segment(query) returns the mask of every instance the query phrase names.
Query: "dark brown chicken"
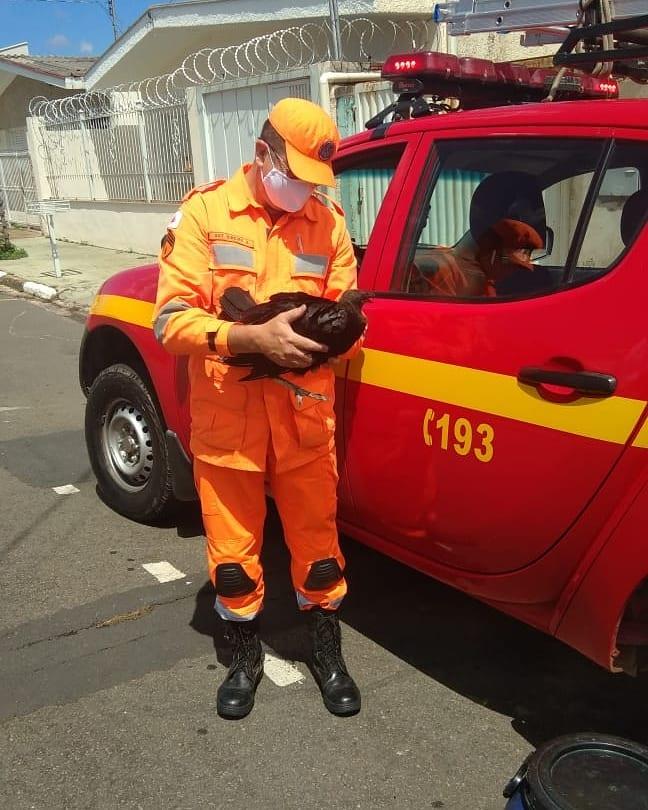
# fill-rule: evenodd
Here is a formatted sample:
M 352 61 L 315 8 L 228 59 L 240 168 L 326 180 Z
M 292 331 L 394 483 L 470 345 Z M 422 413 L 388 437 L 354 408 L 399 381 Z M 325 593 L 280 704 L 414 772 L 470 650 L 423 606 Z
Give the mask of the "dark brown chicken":
M 362 305 L 373 296 L 365 291 L 351 290 L 343 293 L 338 302 L 300 292 L 274 294 L 266 303 L 256 304 L 249 293 L 237 287 L 228 287 L 220 299 L 221 309 L 220 318 L 249 325 L 263 323 L 284 312 L 306 304 L 306 309 L 303 315 L 291 324 L 295 332 L 327 346 L 327 353 L 313 353 L 313 363 L 305 368 L 286 368 L 278 365 L 264 355 L 256 353 L 245 353 L 223 359 L 228 365 L 251 368 L 249 374 L 241 379 L 245 381 L 269 377 L 274 379 L 289 371 L 296 374 L 303 374 L 323 364 L 330 358 L 344 353 L 361 337 L 366 324 L 366 319 L 362 312 Z

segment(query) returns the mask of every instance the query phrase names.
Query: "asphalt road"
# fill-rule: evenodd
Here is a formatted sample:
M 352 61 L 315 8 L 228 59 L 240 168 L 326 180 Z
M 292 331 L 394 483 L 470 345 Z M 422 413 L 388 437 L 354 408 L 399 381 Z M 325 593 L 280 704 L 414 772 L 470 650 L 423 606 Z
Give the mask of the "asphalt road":
M 77 356 L 83 325 L 9 291 L 0 293 L 0 808 L 29 808 L 263 808 L 444 808 L 448 810 L 502 810 L 502 785 L 534 746 L 561 733 L 596 730 L 648 742 L 646 683 L 607 674 L 556 641 L 348 540 L 344 542 L 351 590 L 343 611 L 346 659 L 364 694 L 362 713 L 354 718 L 338 719 L 327 713 L 306 665 L 308 643 L 305 626 L 294 605 L 288 575 L 288 563 L 276 517 L 269 517 L 264 554 L 269 587 L 262 638 L 274 657 L 294 663 L 289 671 L 300 679 L 283 686 L 268 676 L 261 681 L 253 714 L 239 722 L 224 721 L 215 714 L 215 693 L 228 659 L 210 607 L 213 597 L 205 579 L 200 517 L 189 507 L 175 526 L 151 527 L 135 524 L 111 512 L 97 497 L 82 432 L 84 400 L 77 383 Z M 161 585 L 142 565 L 165 560 L 186 576 Z M 61 496 L 51 488 L 73 483 L 79 492 Z

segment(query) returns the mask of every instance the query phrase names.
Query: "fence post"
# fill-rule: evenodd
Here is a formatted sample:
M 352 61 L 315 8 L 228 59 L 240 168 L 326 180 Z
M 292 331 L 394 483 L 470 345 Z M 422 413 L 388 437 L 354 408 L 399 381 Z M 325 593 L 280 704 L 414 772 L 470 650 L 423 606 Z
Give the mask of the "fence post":
M 54 218 L 52 213 L 45 214 L 48 228 L 48 233 L 52 254 L 55 273 L 57 279 L 61 277 L 60 261 L 57 244 L 54 223 Z
M 93 175 L 91 169 L 90 160 L 87 148 L 87 129 L 84 115 L 80 115 L 79 119 L 84 159 L 88 180 L 90 195 L 90 199 L 95 200 L 95 192 L 93 179 Z
M 7 222 L 10 218 L 8 191 L 6 183 L 5 175 L 2 157 L 0 155 L 0 186 L 2 189 L 5 207 Z
M 17 162 L 19 178 L 19 184 L 20 190 L 22 197 L 22 208 L 26 216 L 27 208 L 27 200 L 26 185 L 24 173 L 24 157 L 18 157 Z M 30 157 L 27 157 L 28 162 Z
M 138 130 L 142 160 L 144 183 L 147 203 L 152 201 L 152 193 L 149 172 L 149 164 L 145 130 L 144 114 L 142 110 L 137 111 Z
M 337 0 L 329 0 L 329 13 L 332 38 L 332 56 L 335 61 L 339 61 L 342 57 L 342 48 L 340 32 L 340 26 L 338 4 Z

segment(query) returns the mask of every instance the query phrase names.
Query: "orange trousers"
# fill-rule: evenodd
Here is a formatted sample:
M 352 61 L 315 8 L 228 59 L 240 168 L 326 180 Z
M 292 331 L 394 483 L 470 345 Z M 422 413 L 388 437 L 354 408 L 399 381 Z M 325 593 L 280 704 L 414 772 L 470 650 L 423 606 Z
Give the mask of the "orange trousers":
M 251 620 L 263 609 L 264 581 L 260 557 L 266 513 L 265 486 L 266 473 L 221 467 L 194 459 L 194 474 L 200 498 L 206 538 L 206 547 L 209 575 L 216 589 L 215 607 L 222 619 L 237 621 Z M 335 454 L 331 453 L 283 473 L 277 474 L 273 458 L 268 459 L 267 473 L 272 494 L 278 509 L 291 559 L 291 576 L 300 609 L 305 610 L 318 606 L 332 610 L 338 607 L 348 589 L 343 575 L 344 559 L 339 547 L 336 524 L 337 486 L 338 477 Z

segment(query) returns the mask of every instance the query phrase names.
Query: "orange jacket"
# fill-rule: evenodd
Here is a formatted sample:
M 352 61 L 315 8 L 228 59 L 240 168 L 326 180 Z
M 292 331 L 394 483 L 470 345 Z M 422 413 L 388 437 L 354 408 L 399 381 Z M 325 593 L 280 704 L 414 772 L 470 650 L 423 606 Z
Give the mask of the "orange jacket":
M 159 261 L 160 271 L 154 317 L 155 337 L 173 354 L 190 354 L 189 369 L 191 388 L 192 450 L 195 456 L 212 463 L 244 469 L 264 469 L 267 436 L 268 411 L 280 413 L 288 401 L 269 404 L 265 401 L 292 396 L 284 387 L 270 381 L 239 383 L 246 370 L 227 366 L 218 359 L 229 354 L 227 336 L 232 323 L 218 319 L 220 297 L 227 286 L 238 286 L 248 291 L 257 302 L 267 301 L 273 293 L 301 291 L 337 300 L 343 292 L 356 287 L 356 260 L 341 209 L 314 194 L 301 211 L 283 216 L 273 226 L 267 212 L 252 196 L 245 175 L 250 166 L 244 166 L 228 181 L 219 181 L 190 191 L 168 228 Z M 286 375 L 307 389 L 327 394 L 328 399 L 318 416 L 319 423 L 327 426 L 328 442 L 333 417 L 334 374 L 327 365 L 303 376 Z M 303 401 L 304 412 L 313 408 L 314 400 Z M 286 454 L 292 452 L 287 441 Z M 351 351 L 359 351 L 359 343 Z

